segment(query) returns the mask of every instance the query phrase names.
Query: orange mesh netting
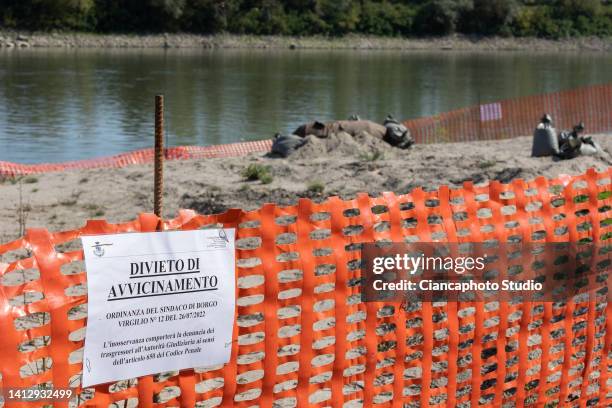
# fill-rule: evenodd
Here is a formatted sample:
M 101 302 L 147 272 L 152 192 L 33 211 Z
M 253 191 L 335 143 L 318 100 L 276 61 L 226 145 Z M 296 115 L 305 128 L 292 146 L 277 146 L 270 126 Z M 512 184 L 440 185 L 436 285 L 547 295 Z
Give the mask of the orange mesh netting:
M 333 197 L 320 204 L 303 198 L 297 206 L 281 207 L 269 204 L 254 212 L 234 210 L 218 215 L 200 215 L 184 210 L 176 219 L 164 222 L 164 229 L 195 229 L 221 225 L 237 228 L 237 313 L 231 362 L 224 366 L 159 374 L 83 390 L 79 388 L 87 299 L 79 235 L 156 230 L 157 217 L 145 214 L 132 222 L 114 225 L 92 220 L 79 230 L 54 233 L 41 229 L 29 230 L 25 237 L 0 247 L 0 363 L 3 387 L 27 387 L 50 382 L 56 387 L 74 386 L 80 396 L 70 405 L 166 407 L 254 406 L 413 407 L 444 406 L 472 407 L 531 406 L 596 407 L 611 406 L 612 321 L 606 295 L 577 296 L 567 303 L 448 302 L 395 304 L 363 303 L 360 296 L 360 243 L 376 241 L 413 242 L 474 242 L 520 240 L 527 242 L 606 241 L 612 234 L 612 171 L 558 179 L 514 180 L 510 185 L 492 181 L 487 187 L 465 183 L 463 189 L 415 190 L 406 195 L 384 194 L 376 199 L 365 195 L 346 201 Z M 12 403 L 6 406 L 43 406 L 39 403 Z
M 410 120 L 403 122 L 411 131 L 417 143 L 454 142 L 499 139 L 531 135 L 538 120 L 544 113 L 551 113 L 556 129 L 570 129 L 580 121 L 584 121 L 588 133 L 604 133 L 612 130 L 612 84 L 606 84 L 553 93 L 524 97 L 468 107 L 430 117 Z
M 22 164 L 0 161 L 0 176 L 13 177 L 23 175 L 44 173 L 58 171 L 99 168 L 119 168 L 131 165 L 154 163 L 154 150 L 150 148 L 121 154 L 114 156 L 60 163 Z M 272 145 L 272 140 L 254 141 L 201 147 L 199 146 L 183 146 L 166 148 L 164 155 L 167 160 L 181 160 L 214 158 L 237 157 L 256 152 L 269 152 Z

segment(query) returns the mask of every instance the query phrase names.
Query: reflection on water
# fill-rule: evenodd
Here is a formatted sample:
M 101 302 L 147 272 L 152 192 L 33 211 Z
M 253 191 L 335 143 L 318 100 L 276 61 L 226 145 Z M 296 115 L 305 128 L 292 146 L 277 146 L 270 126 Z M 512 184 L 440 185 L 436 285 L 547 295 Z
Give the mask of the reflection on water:
M 343 119 L 354 113 L 380 122 L 389 112 L 402 119 L 430 115 L 473 104 L 612 81 L 612 54 L 557 53 L 553 54 L 424 52 L 358 51 L 140 50 L 6 50 L 0 53 L 0 159 L 26 163 L 72 160 L 107 155 L 152 146 L 154 94 L 163 92 L 166 97 L 166 128 L 170 145 L 202 145 L 268 138 L 278 131 L 288 132 L 307 120 Z

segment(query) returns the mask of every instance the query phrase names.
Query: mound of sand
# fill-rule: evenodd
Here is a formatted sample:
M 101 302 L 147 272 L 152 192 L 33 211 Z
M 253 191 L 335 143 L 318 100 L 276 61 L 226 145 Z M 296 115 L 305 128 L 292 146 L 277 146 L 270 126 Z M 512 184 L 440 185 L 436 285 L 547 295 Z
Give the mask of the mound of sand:
M 333 134 L 326 138 L 319 138 L 311 135 L 306 137 L 306 143 L 294 153 L 291 155 L 291 159 L 298 160 L 305 160 L 314 159 L 322 157 L 336 157 L 340 156 L 345 157 L 366 158 L 375 155 L 383 155 L 387 158 L 396 158 L 400 149 L 395 148 L 382 140 L 374 137 L 365 132 L 360 133 L 354 137 L 344 131 L 337 134 Z
M 202 213 L 217 213 L 229 208 L 255 209 L 268 201 L 286 205 L 295 203 L 300 196 L 319 200 L 331 195 L 353 197 L 361 191 L 376 195 L 383 191 L 406 193 L 418 186 L 433 190 L 441 185 L 459 186 L 468 179 L 481 184 L 493 179 L 508 182 L 516 178 L 531 179 L 540 176 L 552 178 L 562 174 L 580 174 L 592 166 L 602 171 L 612 165 L 612 136 L 595 134 L 594 139 L 603 147 L 604 153 L 598 157 L 580 157 L 567 161 L 554 161 L 551 157 L 531 158 L 531 137 L 494 141 L 444 144 L 416 145 L 406 150 L 395 149 L 382 141 L 364 134 L 354 138 L 346 134 L 340 134 L 327 139 L 309 139 L 307 144 L 287 159 L 270 158 L 262 154 L 253 154 L 247 157 L 170 162 L 166 164 L 164 211 L 165 217 L 174 217 L 179 208 L 192 208 Z M 22 209 L 21 224 L 31 227 L 43 227 L 52 230 L 64 230 L 82 226 L 88 218 L 104 218 L 111 222 L 122 222 L 133 219 L 138 213 L 152 211 L 153 170 L 151 165 L 113 169 L 101 169 L 55 173 L 26 177 L 16 184 L 6 179 L 0 186 L 0 243 L 18 238 L 20 227 L 19 214 Z M 258 181 L 246 181 L 241 173 L 250 163 L 266 167 L 273 178 L 269 185 Z

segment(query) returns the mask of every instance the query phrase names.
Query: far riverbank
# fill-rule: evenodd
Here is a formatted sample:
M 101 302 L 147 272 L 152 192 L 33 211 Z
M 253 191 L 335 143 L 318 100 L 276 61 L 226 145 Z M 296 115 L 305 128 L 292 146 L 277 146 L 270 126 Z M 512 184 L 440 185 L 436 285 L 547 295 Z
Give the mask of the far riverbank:
M 472 37 L 459 35 L 430 38 L 407 38 L 373 37 L 354 35 L 342 37 L 303 37 L 228 35 L 160 34 L 101 34 L 79 33 L 34 33 L 11 31 L 0 31 L 0 48 L 178 48 L 215 48 L 236 49 L 245 48 L 268 49 L 345 49 L 368 50 L 441 50 L 472 51 L 612 51 L 612 38 L 585 37 L 556 40 L 533 38 Z

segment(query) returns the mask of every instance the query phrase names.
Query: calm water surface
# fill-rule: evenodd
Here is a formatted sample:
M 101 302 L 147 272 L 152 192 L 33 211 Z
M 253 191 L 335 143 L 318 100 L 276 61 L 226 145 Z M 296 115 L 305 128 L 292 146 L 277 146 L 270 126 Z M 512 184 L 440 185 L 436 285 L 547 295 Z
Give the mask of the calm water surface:
M 612 54 L 570 53 L 539 54 L 523 53 L 489 53 L 357 51 L 141 50 L 6 50 L 0 52 L 0 159 L 24 163 L 51 162 L 97 157 L 151 146 L 153 131 L 153 102 L 155 93 L 164 93 L 166 98 L 166 128 L 169 145 L 203 145 L 269 138 L 277 131 L 288 132 L 304 121 L 342 119 L 354 113 L 380 122 L 388 112 L 401 119 L 430 115 L 473 104 L 612 81 Z

